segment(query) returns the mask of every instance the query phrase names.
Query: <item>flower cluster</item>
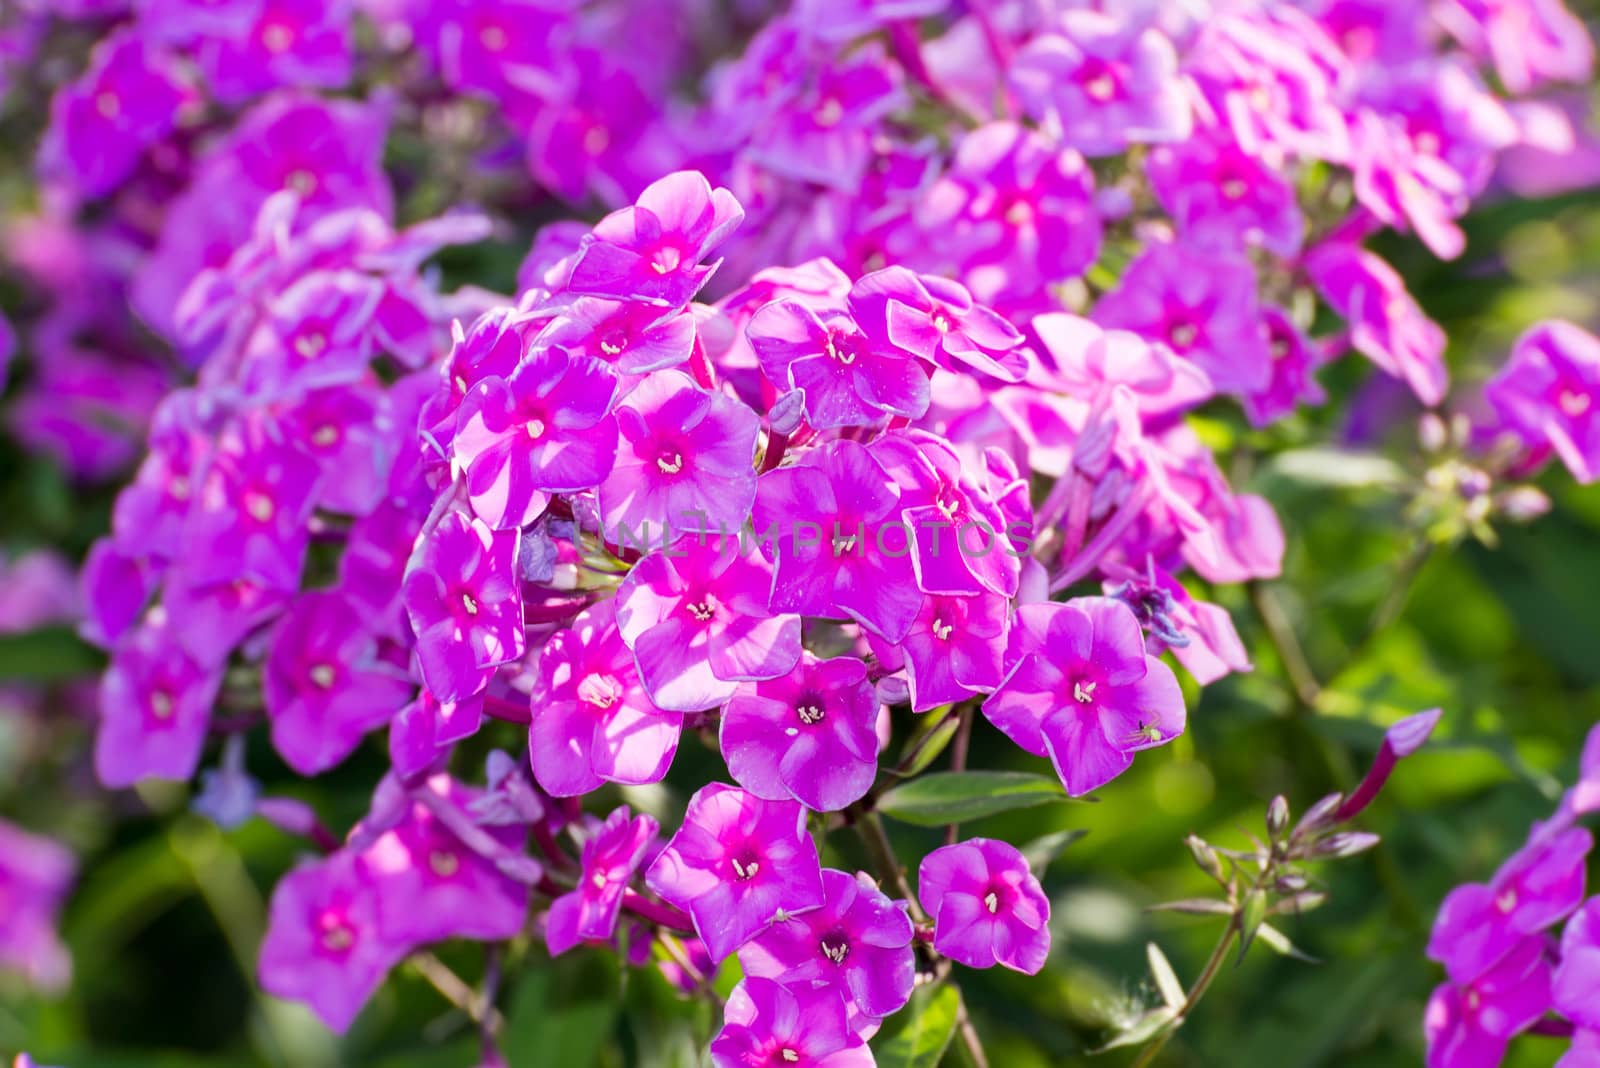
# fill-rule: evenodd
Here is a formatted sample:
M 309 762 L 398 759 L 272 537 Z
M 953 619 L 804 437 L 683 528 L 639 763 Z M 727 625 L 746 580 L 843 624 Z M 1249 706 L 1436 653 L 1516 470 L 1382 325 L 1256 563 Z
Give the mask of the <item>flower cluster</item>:
M 1586 1068 L 1600 1056 L 1600 895 L 1586 899 L 1586 867 L 1594 842 L 1590 831 L 1578 825 L 1579 819 L 1600 811 L 1600 728 L 1591 731 L 1581 759 L 1578 782 L 1567 791 L 1552 818 L 1533 824 L 1525 845 L 1503 863 L 1488 882 L 1458 886 L 1442 901 L 1428 947 L 1428 956 L 1444 966 L 1448 979 L 1434 991 L 1425 1016 L 1429 1068 L 1492 1068 L 1501 1062 L 1513 1037 L 1531 1030 L 1571 1038 L 1571 1046 L 1559 1062 L 1562 1068 Z
M 1384 227 L 1410 232 L 1442 258 L 1463 252 L 1460 219 L 1512 145 L 1561 141 L 1484 78 L 1517 95 L 1588 76 L 1589 38 L 1557 0 L 1385 5 L 1355 0 L 1181 5 L 845 0 L 744 3 L 712 33 L 706 4 L 619 0 L 114 0 L 76 5 L 103 34 L 53 96 L 35 163 L 48 197 L 8 227 L 7 258 L 41 299 L 0 337 L 0 369 L 23 352 L 13 430 L 86 480 L 137 468 L 83 566 L 82 635 L 105 650 L 94 764 L 106 787 L 201 778 L 195 808 L 229 826 L 257 815 L 318 848 L 273 891 L 259 982 L 345 1030 L 396 964 L 450 938 L 498 945 L 537 934 L 551 955 L 604 945 L 699 992 L 731 957 L 742 971 L 710 1051 L 715 1064 L 872 1064 L 867 1040 L 951 964 L 1038 973 L 1051 951 L 1049 900 L 1029 859 L 1011 843 L 958 834 L 911 866 L 895 859 L 878 804 L 950 744 L 959 776 L 972 730 L 994 729 L 1072 798 L 1098 792 L 1187 730 L 1189 709 L 1172 659 L 1201 687 L 1252 665 L 1215 588 L 1277 577 L 1286 539 L 1267 500 L 1235 490 L 1190 412 L 1217 403 L 1263 428 L 1325 399 L 1316 373 L 1355 350 L 1430 409 L 1448 398 L 1444 336 L 1365 239 Z M 1435 1049 L 1486 1049 L 1556 1008 L 1598 1044 L 1582 1004 L 1600 911 L 1576 911 L 1557 968 L 1545 932 L 1578 908 L 1576 800 L 1491 887 L 1451 901 L 1439 952 L 1452 977 L 1429 1015 Z M 1586 483 L 1600 471 L 1600 340 L 1555 321 L 1524 336 L 1457 444 L 1499 475 L 1522 477 L 1553 454 Z M 1391 730 L 1367 781 L 1288 827 L 1287 803 L 1269 810 L 1269 857 L 1248 880 L 1205 851 L 1246 945 L 1267 906 L 1307 901 L 1299 863 L 1372 845 L 1347 825 L 1439 718 L 1427 713 Z M 0 824 L 0 959 L 47 983 L 66 969 L 50 928 L 73 865 L 52 846 Z M 265 794 L 245 768 L 244 738 L 259 728 L 294 775 L 321 776 L 386 730 L 387 771 L 358 824 L 336 835 L 302 802 Z M 439 258 L 533 217 L 541 222 L 510 295 L 446 283 Z M 695 745 L 713 751 L 680 821 L 644 791 Z M 859 873 L 820 832 L 858 830 L 881 870 Z M 39 15 L 17 48 L 46 50 L 65 17 Z M 1462 462 L 1461 497 L 1488 501 L 1487 476 Z M 906 730 L 934 751 L 885 757 Z

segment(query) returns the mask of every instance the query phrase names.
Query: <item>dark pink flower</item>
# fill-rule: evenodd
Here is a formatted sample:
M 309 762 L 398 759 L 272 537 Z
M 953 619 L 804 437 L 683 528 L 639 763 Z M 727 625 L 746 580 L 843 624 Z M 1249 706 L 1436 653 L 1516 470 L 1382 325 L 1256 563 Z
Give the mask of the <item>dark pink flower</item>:
M 864 796 L 876 777 L 878 749 L 876 731 L 879 703 L 863 662 L 850 656 L 821 660 L 807 651 L 790 674 L 745 686 L 725 706 L 721 722 L 720 747 L 735 781 L 756 796 L 770 800 L 796 799 L 814 811 L 838 811 Z
M 344 851 L 323 860 L 303 863 L 280 881 L 272 896 L 266 930 L 256 970 L 263 989 L 272 995 L 306 1002 L 330 1028 L 342 1032 L 348 1029 L 366 1001 L 409 950 L 408 944 L 391 939 L 380 931 L 372 876 L 361 859 Z
M 556 898 L 551 905 L 545 932 L 546 943 L 551 955 L 558 955 L 583 942 L 608 942 L 615 936 L 624 893 L 659 830 L 657 822 L 648 815 L 633 817 L 627 806 L 617 809 L 583 841 L 580 874 L 577 888 Z
M 913 354 L 868 336 L 847 311 L 837 308 L 814 309 L 797 301 L 776 301 L 762 308 L 752 318 L 746 332 L 766 377 L 782 391 L 803 390 L 806 420 L 815 428 L 875 425 L 894 415 L 915 418 L 925 413 L 929 402 L 928 372 Z
M 57 842 L 27 832 L 0 819 L 0 896 L 5 899 L 6 914 L 4 923 L 0 923 L 0 968 L 19 974 L 31 985 L 47 992 L 63 989 L 71 977 L 72 961 L 58 933 L 59 914 L 76 876 L 77 863 L 71 852 Z
M 1517 340 L 1506 364 L 1485 387 L 1485 397 L 1511 429 L 1534 450 L 1552 449 L 1576 479 L 1586 484 L 1600 477 L 1600 339 L 1566 320 L 1553 320 L 1534 325 Z
M 150 777 L 186 780 L 194 775 L 203 747 L 213 704 L 222 681 L 221 669 L 197 662 L 176 642 L 172 627 L 146 623 L 126 636 L 114 652 L 100 688 L 100 723 L 95 742 L 95 768 L 101 782 L 110 787 L 126 787 Z
M 200 38 L 197 58 L 217 98 L 225 102 L 246 101 L 281 85 L 302 88 L 338 88 L 349 82 L 353 67 L 351 22 L 354 5 L 350 0 L 263 0 L 252 23 L 224 33 L 207 33 Z
M 1120 601 L 1090 596 L 1069 602 L 1022 605 L 1017 610 L 1007 657 L 1009 666 L 1005 680 L 982 707 L 986 716 L 1025 751 L 1050 757 L 1070 796 L 1081 796 L 1107 783 L 1131 766 L 1135 752 L 1165 744 L 1185 729 L 1184 697 L 1170 668 L 1145 652 L 1143 636 L 1134 613 Z
M 633 651 L 642 682 L 658 706 L 687 712 L 711 708 L 726 702 L 743 682 L 773 678 L 792 670 L 801 653 L 801 620 L 797 614 L 774 614 L 768 608 L 772 578 L 771 566 L 755 552 L 746 553 L 739 538 L 684 538 L 672 548 L 654 551 L 637 563 L 617 591 L 616 614 L 619 633 Z
M 1205 131 L 1180 144 L 1152 149 L 1146 168 L 1152 189 L 1186 241 L 1228 249 L 1258 245 L 1283 258 L 1293 257 L 1300 249 L 1305 224 L 1292 182 L 1266 160 L 1248 153 L 1217 131 Z
M 1527 937 L 1518 942 L 1496 966 L 1463 985 L 1443 984 L 1434 991 L 1425 1012 L 1424 1027 L 1428 1045 L 1426 1068 L 1496 1068 L 1504 1056 L 1509 1039 L 1545 1015 L 1552 1005 L 1550 964 L 1546 961 L 1542 937 Z
M 1349 322 L 1351 345 L 1388 374 L 1405 382 L 1425 405 L 1435 405 L 1443 398 L 1449 379 L 1443 356 L 1446 340 L 1443 330 L 1426 315 L 1407 291 L 1400 275 L 1378 256 L 1353 244 L 1335 242 L 1322 245 L 1306 254 L 1305 269 L 1330 306 Z
M 864 1015 L 880 1019 L 900 1010 L 909 999 L 917 973 L 912 943 L 913 930 L 904 902 L 891 901 L 867 875 L 824 868 L 822 874 L 825 897 L 822 907 L 781 918 L 738 950 L 739 962 L 746 976 L 776 980 L 789 987 L 837 989 Z
M 713 1068 L 780 1068 L 800 1064 L 822 1068 L 873 1068 L 875 1061 L 866 1043 L 850 1025 L 846 1002 L 835 990 L 782 985 L 771 979 L 747 978 L 734 989 L 725 1006 L 723 1026 L 711 1043 L 710 1052 Z
M 978 838 L 934 850 L 923 859 L 918 871 L 918 895 L 924 910 L 934 918 L 934 947 L 938 952 L 970 967 L 985 968 L 999 965 L 1030 975 L 1040 972 L 1050 950 L 1050 903 L 1021 853 L 1012 845 L 992 839 Z
M 698 791 L 690 800 L 683 824 L 649 868 L 646 876 L 649 887 L 668 902 L 688 912 L 713 961 L 721 961 L 781 916 L 821 906 L 825 898 L 817 849 L 806 829 L 806 809 L 793 801 L 766 801 L 729 785 L 711 784 Z
M 683 720 L 683 713 L 661 709 L 648 698 L 632 654 L 617 627 L 614 599 L 594 604 L 578 615 L 570 627 L 549 638 L 540 657 L 531 696 L 530 753 L 534 775 L 541 787 L 555 796 L 573 796 L 589 792 L 610 781 L 634 785 L 657 782 L 666 774 L 677 748 Z

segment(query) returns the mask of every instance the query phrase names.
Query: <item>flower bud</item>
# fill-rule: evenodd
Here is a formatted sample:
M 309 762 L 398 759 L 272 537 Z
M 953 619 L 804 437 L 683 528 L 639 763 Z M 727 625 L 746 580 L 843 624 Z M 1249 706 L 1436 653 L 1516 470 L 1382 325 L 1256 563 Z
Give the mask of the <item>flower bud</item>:
M 1328 836 L 1314 844 L 1309 852 L 1312 857 L 1328 859 L 1342 858 L 1356 855 L 1374 847 L 1381 841 L 1378 835 L 1368 832 L 1340 832 Z
M 1278 840 L 1288 828 L 1291 813 L 1286 797 L 1278 794 L 1269 804 L 1266 814 L 1266 826 L 1269 837 L 1274 840 Z
M 1211 846 L 1192 834 L 1186 837 L 1185 842 L 1192 854 L 1198 867 L 1221 885 L 1226 883 L 1220 860 Z

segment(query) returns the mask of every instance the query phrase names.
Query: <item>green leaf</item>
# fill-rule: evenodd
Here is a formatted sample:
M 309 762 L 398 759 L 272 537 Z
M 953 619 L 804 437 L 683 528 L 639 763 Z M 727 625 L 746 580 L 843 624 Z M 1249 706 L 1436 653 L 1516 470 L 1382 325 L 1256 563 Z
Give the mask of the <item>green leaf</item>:
M 554 961 L 531 961 L 512 995 L 501 1045 L 510 1068 L 589 1068 L 600 1061 L 602 1049 L 612 1039 L 620 1009 L 620 973 L 614 956 L 591 952 L 570 955 Z
M 1153 942 L 1147 944 L 1147 957 L 1155 983 L 1167 1005 L 1175 1011 L 1181 1011 L 1187 999 L 1186 993 L 1169 961 L 1158 945 Z
M 1237 960 L 1242 962 L 1265 918 L 1267 906 L 1266 893 L 1260 889 L 1254 889 L 1246 896 L 1240 913 L 1239 926 L 1240 947 Z
M 932 719 L 922 725 L 922 729 L 908 740 L 904 757 L 905 766 L 898 771 L 902 777 L 907 778 L 918 774 L 928 767 L 948 746 L 959 729 L 961 716 L 954 711 L 954 706 L 945 706 L 943 710 L 931 713 Z
M 925 986 L 916 991 L 907 1007 L 900 1015 L 905 1017 L 905 1025 L 887 1036 L 881 1035 L 872 1043 L 878 1068 L 934 1068 L 939 1064 L 955 1033 L 961 1000 L 960 992 L 953 984 L 944 983 L 934 986 Z
M 1281 932 L 1268 923 L 1262 923 L 1257 931 L 1257 935 L 1262 942 L 1278 954 L 1312 964 L 1321 963 L 1318 959 L 1304 952 L 1297 947 Z
M 1090 1052 L 1097 1053 L 1108 1051 L 1112 1049 L 1136 1045 L 1142 1045 L 1175 1024 L 1178 1019 L 1177 1010 L 1164 1005 L 1147 1011 L 1125 1030 L 1119 1032 L 1108 1041 Z
M 104 655 L 85 642 L 69 627 L 46 627 L 23 632 L 0 635 L 0 678 L 16 681 L 43 683 L 66 681 L 99 671 L 104 667 Z
M 882 812 L 902 822 L 920 826 L 938 826 L 969 821 L 1005 812 L 1069 800 L 1056 780 L 1028 773 L 988 771 L 965 771 L 928 774 L 893 788 L 880 799 L 877 806 Z
M 1042 877 L 1045 871 L 1071 845 L 1089 833 L 1082 829 L 1070 829 L 1044 835 L 1022 846 L 1021 851 L 1035 876 Z
M 1320 487 L 1358 488 L 1372 486 L 1392 487 L 1402 484 L 1405 478 L 1404 471 L 1393 461 L 1379 454 L 1320 447 L 1310 447 L 1286 451 L 1275 456 L 1270 465 L 1273 473 L 1293 481 Z

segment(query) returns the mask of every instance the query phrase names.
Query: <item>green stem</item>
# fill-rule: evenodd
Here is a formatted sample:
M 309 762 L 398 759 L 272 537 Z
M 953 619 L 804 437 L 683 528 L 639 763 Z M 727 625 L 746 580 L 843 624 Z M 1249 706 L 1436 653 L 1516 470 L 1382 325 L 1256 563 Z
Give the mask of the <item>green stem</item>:
M 909 917 L 917 924 L 925 923 L 927 918 L 911 890 L 880 817 L 876 812 L 866 811 L 852 824 L 873 857 L 882 877 L 893 889 L 896 895 L 907 901 Z
M 1258 617 L 1289 679 L 1298 707 L 1308 711 L 1313 708 L 1322 688 L 1292 625 L 1272 589 L 1259 581 L 1252 581 L 1246 584 L 1248 595 Z
M 965 997 L 957 985 L 958 1002 L 956 1024 L 958 1033 L 973 1068 L 990 1068 L 980 1040 L 967 1009 Z
M 967 704 L 962 707 L 959 713 L 960 719 L 956 734 L 952 742 L 951 772 L 963 772 L 966 768 L 974 717 L 973 705 Z M 959 839 L 959 826 L 955 821 L 946 826 L 946 845 L 954 845 Z

